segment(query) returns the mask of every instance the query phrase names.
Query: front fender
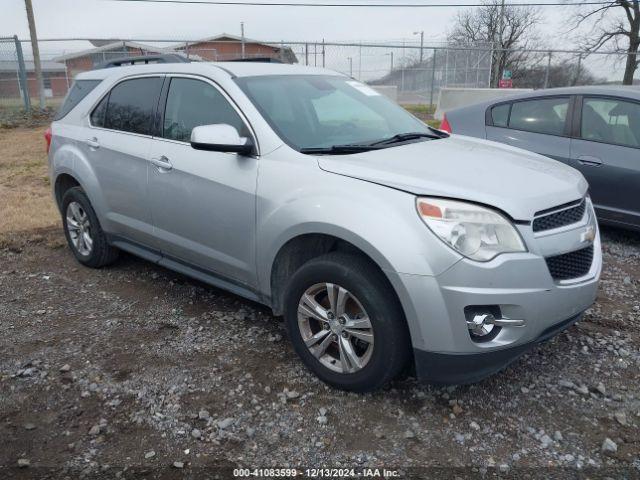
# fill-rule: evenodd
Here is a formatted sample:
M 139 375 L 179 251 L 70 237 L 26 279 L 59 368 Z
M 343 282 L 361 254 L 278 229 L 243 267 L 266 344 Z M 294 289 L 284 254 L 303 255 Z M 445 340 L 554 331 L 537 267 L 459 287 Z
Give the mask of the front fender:
M 264 160 L 261 166 L 257 214 L 257 271 L 260 290 L 270 297 L 270 278 L 275 258 L 282 247 L 293 238 L 306 234 L 322 234 L 334 236 L 354 245 L 365 253 L 384 271 L 409 274 L 433 276 L 443 272 L 462 257 L 448 248 L 430 232 L 420 219 L 416 211 L 414 195 L 372 183 L 323 171 L 316 167 L 294 165 L 284 162 Z M 291 178 L 295 178 L 296 188 L 291 188 Z

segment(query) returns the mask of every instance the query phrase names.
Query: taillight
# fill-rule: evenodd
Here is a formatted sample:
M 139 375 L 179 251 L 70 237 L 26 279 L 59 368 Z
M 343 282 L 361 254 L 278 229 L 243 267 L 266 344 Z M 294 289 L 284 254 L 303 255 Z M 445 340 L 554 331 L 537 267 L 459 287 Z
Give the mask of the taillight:
M 51 127 L 48 127 L 45 132 L 44 135 L 44 137 L 46 141 L 46 148 L 47 154 L 49 153 L 52 137 L 52 132 Z
M 441 123 L 439 129 L 445 131 L 449 133 L 452 133 L 452 129 L 450 124 L 445 114 Z

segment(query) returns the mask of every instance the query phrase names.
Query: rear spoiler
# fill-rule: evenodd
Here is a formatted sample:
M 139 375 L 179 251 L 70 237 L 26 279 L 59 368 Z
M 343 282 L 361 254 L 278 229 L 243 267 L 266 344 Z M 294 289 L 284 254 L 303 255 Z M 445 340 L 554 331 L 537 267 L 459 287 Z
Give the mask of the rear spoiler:
M 159 55 L 147 55 L 131 57 L 123 57 L 114 59 L 103 63 L 95 67 L 94 69 L 102 69 L 122 66 L 142 64 L 167 63 L 188 63 L 192 61 L 187 58 L 178 54 L 163 54 Z

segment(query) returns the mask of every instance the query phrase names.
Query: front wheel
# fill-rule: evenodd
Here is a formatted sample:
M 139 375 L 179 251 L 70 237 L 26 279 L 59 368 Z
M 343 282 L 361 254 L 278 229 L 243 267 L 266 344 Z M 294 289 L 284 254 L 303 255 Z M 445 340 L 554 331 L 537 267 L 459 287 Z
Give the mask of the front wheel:
M 303 265 L 291 278 L 286 289 L 284 314 L 291 340 L 296 351 L 303 361 L 320 379 L 333 386 L 350 391 L 363 392 L 377 389 L 398 375 L 409 359 L 411 348 L 406 324 L 401 307 L 389 283 L 380 271 L 363 257 L 336 252 L 311 260 Z

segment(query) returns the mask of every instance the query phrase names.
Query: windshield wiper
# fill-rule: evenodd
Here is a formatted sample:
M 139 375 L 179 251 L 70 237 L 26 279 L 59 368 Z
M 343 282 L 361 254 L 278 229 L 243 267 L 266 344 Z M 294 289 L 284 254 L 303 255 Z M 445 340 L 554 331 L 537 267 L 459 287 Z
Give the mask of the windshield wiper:
M 371 142 L 354 144 L 335 145 L 328 147 L 312 147 L 302 148 L 300 152 L 306 154 L 346 154 L 363 152 L 385 148 L 394 144 L 422 138 L 437 139 L 445 138 L 449 136 L 447 133 L 428 127 L 434 133 L 420 132 L 409 132 L 397 134 L 388 138 Z
M 335 155 L 344 154 L 357 153 L 380 149 L 381 147 L 369 144 L 347 144 L 343 145 L 335 145 L 328 147 L 309 147 L 300 149 L 300 152 L 304 154 L 337 154 Z
M 373 146 L 384 145 L 403 142 L 416 139 L 423 138 L 438 139 L 445 138 L 447 135 L 434 129 L 432 130 L 436 133 L 416 132 L 410 132 L 397 134 L 391 137 L 370 143 L 369 145 Z

